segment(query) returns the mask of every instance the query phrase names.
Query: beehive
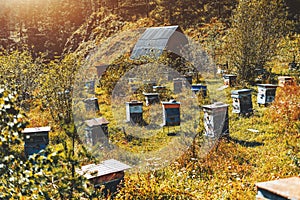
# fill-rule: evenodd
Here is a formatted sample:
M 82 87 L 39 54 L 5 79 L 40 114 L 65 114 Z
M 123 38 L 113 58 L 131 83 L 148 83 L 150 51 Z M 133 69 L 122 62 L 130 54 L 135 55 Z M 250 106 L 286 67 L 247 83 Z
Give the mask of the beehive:
M 97 111 L 101 110 L 99 108 L 98 99 L 95 97 L 91 98 L 88 98 L 83 101 L 84 102 L 86 111 Z
M 213 104 L 207 105 L 203 105 L 202 107 L 204 114 L 204 126 L 205 130 L 204 131 L 206 136 L 210 137 L 229 136 L 229 129 L 228 108 L 228 104 L 225 104 L 221 102 L 216 102 Z
M 163 111 L 163 126 L 179 126 L 181 121 L 180 120 L 180 102 L 178 102 L 174 100 L 171 100 L 167 102 L 160 102 L 162 103 Z
M 265 105 L 273 102 L 275 98 L 277 85 L 269 84 L 259 84 L 256 86 L 258 86 L 257 103 L 260 105 Z
M 284 87 L 286 85 L 291 85 L 293 82 L 293 78 L 289 76 L 279 76 L 278 79 L 278 86 L 280 87 Z
M 232 111 L 233 113 L 237 113 L 242 115 L 249 114 L 253 113 L 252 101 L 251 94 L 252 90 L 250 89 L 243 89 L 239 90 L 235 90 L 231 91 L 231 96 L 233 100 L 233 107 Z
M 139 124 L 143 122 L 143 103 L 138 101 L 132 100 L 134 101 L 126 102 L 126 121 L 135 124 Z
M 300 177 L 292 177 L 290 178 L 280 179 L 271 181 L 256 183 L 257 191 L 256 199 L 258 199 L 262 200 L 262 199 L 266 200 L 270 199 L 275 200 L 299 200 L 300 198 Z
M 191 85 L 192 83 L 192 78 L 193 78 L 191 74 L 186 75 L 184 76 L 187 82 Z
M 85 87 L 89 93 L 93 93 L 95 90 L 95 80 L 90 80 L 85 82 Z
M 24 145 L 25 153 L 26 157 L 38 153 L 42 150 L 46 148 L 49 143 L 49 133 L 51 129 L 49 126 L 44 127 L 26 128 L 22 131 L 22 132 L 24 136 Z
M 174 78 L 173 81 L 174 89 L 174 93 L 181 93 L 182 91 L 183 86 L 184 88 L 185 82 L 185 78 Z
M 224 84 L 225 85 L 226 85 L 230 87 L 233 87 L 236 83 L 236 81 L 237 75 L 229 74 L 225 74 L 224 76 L 223 74 Z
M 99 118 L 95 118 L 88 120 L 85 121 L 86 126 L 87 126 L 85 130 L 86 130 L 86 134 L 85 138 L 87 143 L 94 145 L 101 141 L 103 142 L 108 136 L 108 126 L 109 122 L 104 118 L 103 117 Z
M 191 90 L 194 94 L 198 94 L 196 93 L 201 92 L 203 97 L 206 97 L 207 95 L 207 86 L 200 84 L 193 84 L 195 85 L 191 85 Z
M 155 85 L 157 86 L 153 86 L 153 91 L 156 92 L 162 92 L 166 91 L 166 86 L 159 86 Z
M 145 96 L 146 106 L 153 105 L 151 104 L 159 103 L 160 99 L 159 101 L 159 94 L 157 93 L 145 93 L 144 91 L 143 95 Z
M 125 173 L 124 171 L 131 168 L 130 166 L 123 163 L 119 161 L 113 159 L 107 160 L 106 160 L 99 164 L 90 164 L 83 166 L 79 169 L 75 169 L 78 174 L 83 176 L 93 184 L 95 188 L 99 188 L 104 185 L 104 189 L 102 191 L 102 193 L 106 196 L 109 192 L 111 193 L 115 193 L 120 183 L 124 178 Z

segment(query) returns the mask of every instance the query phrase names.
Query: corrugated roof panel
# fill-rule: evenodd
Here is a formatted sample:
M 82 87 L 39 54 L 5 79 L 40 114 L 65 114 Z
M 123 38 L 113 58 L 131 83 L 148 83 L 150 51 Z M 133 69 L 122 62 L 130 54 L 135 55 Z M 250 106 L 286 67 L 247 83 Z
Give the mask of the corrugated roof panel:
M 281 179 L 271 181 L 256 183 L 258 190 L 260 190 L 262 189 L 270 192 L 275 195 L 271 196 L 275 199 L 280 198 L 278 197 L 283 197 L 287 199 L 300 199 L 300 177 L 293 177 L 289 178 Z
M 83 165 L 81 169 L 76 169 L 76 172 L 81 175 L 88 179 L 91 179 L 95 177 L 99 177 L 113 173 L 120 172 L 131 168 L 130 166 L 123 163 L 119 161 L 112 159 L 104 161 L 102 163 L 95 165 L 97 164 L 91 164 L 84 166 Z
M 105 124 L 109 124 L 109 123 L 105 118 L 101 117 L 102 118 L 95 118 L 88 120 L 85 121 L 85 123 L 88 124 L 86 125 L 90 127 L 97 126 Z
M 179 26 L 166 26 L 164 27 L 155 27 L 147 28 L 135 45 L 131 55 L 131 59 L 137 59 L 142 56 L 144 56 L 159 57 L 165 49 L 166 48 L 170 38 L 179 28 Z M 150 51 L 153 50 L 155 51 Z

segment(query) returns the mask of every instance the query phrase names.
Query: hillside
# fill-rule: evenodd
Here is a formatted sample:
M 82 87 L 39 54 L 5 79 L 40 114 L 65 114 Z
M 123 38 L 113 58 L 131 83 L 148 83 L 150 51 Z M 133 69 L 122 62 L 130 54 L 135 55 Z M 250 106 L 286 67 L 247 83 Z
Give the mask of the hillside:
M 49 0 L 42 3 L 37 0 L 15 0 L 10 3 L 1 2 L 0 20 L 2 27 L 0 34 L 0 135 L 0 199 L 254 199 L 257 193 L 256 183 L 284 178 L 300 176 L 300 98 L 299 75 L 300 66 L 299 1 L 286 0 L 215 1 L 204 1 L 151 0 L 145 1 L 129 0 L 123 1 Z M 80 168 L 88 164 L 99 163 L 109 159 L 115 159 L 132 167 L 124 173 L 117 171 L 92 181 L 86 178 L 105 171 L 104 167 L 87 174 L 78 174 Z M 278 84 L 278 78 L 283 75 L 292 77 L 293 82 L 282 87 L 277 87 L 273 102 L 265 106 L 257 105 L 258 83 Z M 215 124 L 216 129 L 210 127 L 209 118 L 201 106 L 221 102 L 228 105 L 229 136 L 221 136 L 227 116 L 222 113 Z M 252 89 L 251 98 L 254 110 L 246 115 L 234 113 L 237 100 L 232 97 L 232 90 Z M 114 194 L 107 193 L 100 183 L 112 184 L 112 177 L 124 181 Z M 24 133 L 24 128 L 50 127 L 49 137 Z M 232 87 L 224 86 L 223 76 L 220 72 L 237 75 L 237 82 Z M 190 84 L 200 84 L 207 89 L 205 96 L 203 91 L 194 93 Z M 156 93 L 159 102 L 152 105 L 144 97 Z M 42 151 L 29 157 L 29 151 L 35 150 L 35 145 L 41 147 Z M 135 53 L 141 57 L 133 57 L 132 53 L 137 43 L 141 44 Z M 94 130 L 93 126 L 101 120 L 103 127 Z M 181 124 L 161 126 L 179 119 Z M 176 92 L 176 82 L 181 84 L 181 92 Z M 162 107 L 172 109 L 169 119 L 167 111 L 163 111 Z M 213 131 L 214 137 L 207 137 L 208 131 Z M 128 112 L 132 112 L 134 117 L 128 118 Z M 130 103 L 141 106 L 129 107 Z

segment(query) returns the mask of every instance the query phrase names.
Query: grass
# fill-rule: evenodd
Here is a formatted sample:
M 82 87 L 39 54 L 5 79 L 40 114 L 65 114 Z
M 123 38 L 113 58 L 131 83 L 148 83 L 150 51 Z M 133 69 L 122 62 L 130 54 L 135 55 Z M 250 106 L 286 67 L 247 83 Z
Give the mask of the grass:
M 283 127 L 282 121 L 273 121 L 270 117 L 271 107 L 259 107 L 256 103 L 257 88 L 253 87 L 252 101 L 253 101 L 254 114 L 249 117 L 241 117 L 232 113 L 230 91 L 237 88 L 227 88 L 222 91 L 221 96 L 215 98 L 229 104 L 230 139 L 222 139 L 217 142 L 203 143 L 203 138 L 199 137 L 194 148 L 182 149 L 176 149 L 180 144 L 184 144 L 185 135 L 196 130 L 190 128 L 195 124 L 189 121 L 190 117 L 182 117 L 184 122 L 181 127 L 170 128 L 178 134 L 174 136 L 169 136 L 160 129 L 149 130 L 151 134 L 143 137 L 138 133 L 137 137 L 127 138 L 123 131 L 123 126 L 130 133 L 130 126 L 124 122 L 121 127 L 117 119 L 125 121 L 125 103 L 119 103 L 117 111 L 111 104 L 113 100 L 107 95 L 98 91 L 100 110 L 99 114 L 109 120 L 110 142 L 119 148 L 115 150 L 94 148 L 94 154 L 100 160 L 106 159 L 110 157 L 125 161 L 132 165 L 139 165 L 139 170 L 127 171 L 125 178 L 125 184 L 116 195 L 115 199 L 254 199 L 256 194 L 255 183 L 259 182 L 300 175 L 300 135 L 295 126 L 291 126 L 289 130 Z M 44 119 L 50 117 L 46 114 L 36 116 L 37 110 L 32 110 L 29 115 L 33 125 L 47 125 Z M 149 122 L 149 111 L 161 112 L 161 104 L 154 108 L 144 107 L 145 118 Z M 183 105 L 189 105 L 189 101 L 193 101 L 198 98 L 188 99 L 186 95 L 176 95 Z M 196 113 L 199 117 L 199 125 L 196 132 L 202 132 L 202 112 L 198 109 Z M 210 81 L 208 91 L 220 87 L 219 81 Z M 209 103 L 209 99 L 200 99 L 196 106 Z M 195 107 L 183 106 L 183 113 L 187 113 Z M 51 137 L 59 139 L 59 132 L 54 130 Z M 210 151 L 206 152 L 207 144 L 212 144 Z M 140 126 L 139 130 L 143 132 L 147 129 Z M 162 148 L 167 144 L 172 144 L 166 149 Z M 247 129 L 255 129 L 259 132 L 252 132 Z M 155 118 L 157 124 L 161 123 L 159 119 Z M 300 123 L 297 121 L 291 123 Z M 143 161 L 142 165 L 138 164 Z

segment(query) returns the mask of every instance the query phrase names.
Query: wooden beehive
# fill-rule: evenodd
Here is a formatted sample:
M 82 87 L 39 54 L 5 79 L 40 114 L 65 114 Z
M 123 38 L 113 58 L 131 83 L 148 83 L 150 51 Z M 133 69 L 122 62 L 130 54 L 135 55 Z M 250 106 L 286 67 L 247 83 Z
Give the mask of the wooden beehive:
M 192 83 L 193 76 L 190 74 L 184 76 L 187 82 L 191 85 Z
M 99 164 L 90 164 L 83 166 L 79 169 L 76 169 L 76 172 L 80 175 L 84 176 L 95 188 L 99 188 L 104 185 L 104 189 L 102 191 L 105 196 L 109 193 L 115 193 L 120 183 L 124 178 L 125 173 L 124 171 L 131 168 L 130 166 L 123 163 L 119 161 L 112 159 L 108 160 L 106 160 Z
M 182 91 L 182 89 L 185 85 L 185 78 L 174 78 L 173 81 L 174 89 L 174 93 L 181 93 Z
M 194 94 L 198 94 L 196 93 L 201 92 L 203 97 L 206 97 L 207 95 L 207 86 L 200 84 L 195 84 L 191 85 L 191 90 Z
M 206 136 L 210 137 L 229 136 L 229 127 L 228 108 L 228 104 L 225 104 L 221 102 L 216 102 L 213 104 L 207 105 L 203 105 L 202 107 L 204 114 L 204 126 L 205 130 L 204 131 Z
M 158 93 L 145 93 L 144 91 L 143 95 L 145 96 L 146 106 L 148 106 L 153 104 L 158 103 L 160 102 L 159 95 Z
M 155 85 L 157 86 L 153 86 L 153 91 L 156 92 L 162 92 L 166 91 L 166 86 L 159 86 Z
M 225 74 L 224 76 L 223 74 L 224 84 L 225 85 L 226 85 L 230 87 L 231 87 L 235 86 L 236 82 L 237 75 L 229 74 Z
M 293 82 L 293 78 L 289 76 L 279 76 L 278 79 L 278 86 L 280 87 L 284 87 L 286 85 L 291 85 Z
M 167 102 L 160 102 L 162 103 L 163 111 L 163 126 L 179 126 L 181 121 L 180 120 L 180 102 L 178 102 L 174 100 L 171 100 Z
M 101 141 L 105 141 L 105 138 L 108 138 L 108 126 L 109 122 L 104 118 L 103 117 L 99 118 L 95 118 L 88 120 L 85 121 L 86 126 L 87 126 L 85 130 L 86 130 L 86 142 L 90 144 L 94 145 Z
M 293 177 L 289 178 L 281 179 L 271 181 L 263 182 L 256 183 L 257 191 L 256 199 L 263 200 L 292 200 L 299 200 L 300 198 L 300 177 Z
M 260 105 L 266 105 L 273 102 L 275 98 L 277 85 L 269 84 L 259 84 L 256 86 L 258 86 L 257 103 Z
M 38 153 L 42 150 L 46 148 L 49 143 L 49 133 L 51 129 L 49 126 L 44 127 L 26 128 L 22 131 L 22 132 L 24 136 L 24 145 L 25 153 L 26 157 Z
M 89 93 L 94 93 L 95 89 L 95 80 L 90 80 L 85 82 L 85 87 Z
M 243 115 L 248 114 L 252 114 L 253 112 L 252 101 L 251 94 L 252 90 L 250 89 L 243 89 L 239 90 L 235 90 L 231 91 L 231 96 L 233 100 L 233 108 L 232 112 L 235 113 Z
M 143 122 L 143 103 L 139 101 L 131 100 L 133 101 L 127 102 L 126 103 L 126 121 L 135 124 L 139 124 Z
M 86 111 L 94 111 L 96 112 L 100 110 L 99 108 L 98 99 L 95 97 L 91 98 L 88 98 L 83 101 L 84 102 Z

